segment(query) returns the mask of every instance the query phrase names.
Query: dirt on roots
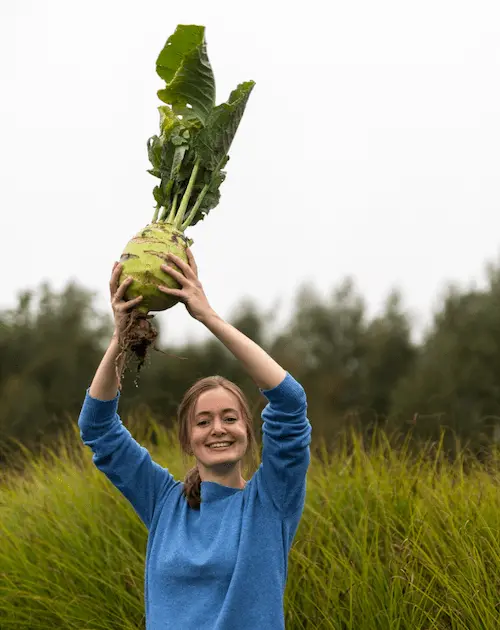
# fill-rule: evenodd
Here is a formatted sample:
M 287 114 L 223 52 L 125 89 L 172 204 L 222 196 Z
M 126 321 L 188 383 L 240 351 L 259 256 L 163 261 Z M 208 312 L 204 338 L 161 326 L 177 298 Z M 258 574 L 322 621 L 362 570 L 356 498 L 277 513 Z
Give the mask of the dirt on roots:
M 132 311 L 129 316 L 125 329 L 120 332 L 118 341 L 120 348 L 120 352 L 115 361 L 115 367 L 120 389 L 121 389 L 122 378 L 125 371 L 133 360 L 137 364 L 136 377 L 137 377 L 147 358 L 149 349 L 154 344 L 159 333 L 152 323 L 150 318 L 137 311 Z
M 122 379 L 124 374 L 131 362 L 137 364 L 135 382 L 137 387 L 139 374 L 147 359 L 150 347 L 155 351 L 167 356 L 186 361 L 188 357 L 180 356 L 166 352 L 157 347 L 155 343 L 158 336 L 158 332 L 152 322 L 153 315 L 145 315 L 135 310 L 130 313 L 125 329 L 120 334 L 118 340 L 120 351 L 115 361 L 115 369 L 120 391 L 122 388 Z

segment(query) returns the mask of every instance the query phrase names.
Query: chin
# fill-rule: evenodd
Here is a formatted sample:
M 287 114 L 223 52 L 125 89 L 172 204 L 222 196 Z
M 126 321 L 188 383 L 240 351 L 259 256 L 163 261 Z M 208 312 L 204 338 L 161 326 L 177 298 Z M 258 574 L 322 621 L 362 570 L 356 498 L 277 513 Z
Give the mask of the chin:
M 219 465 L 228 464 L 237 464 L 242 458 L 238 456 L 228 457 L 229 456 L 224 457 L 218 456 L 220 457 L 214 456 L 216 457 L 211 457 L 206 460 L 208 465 L 213 464 Z
M 232 456 L 219 454 L 221 455 L 216 454 L 209 457 L 205 457 L 202 462 L 206 468 L 222 466 L 233 466 L 237 464 L 242 461 L 242 456 L 237 454 Z

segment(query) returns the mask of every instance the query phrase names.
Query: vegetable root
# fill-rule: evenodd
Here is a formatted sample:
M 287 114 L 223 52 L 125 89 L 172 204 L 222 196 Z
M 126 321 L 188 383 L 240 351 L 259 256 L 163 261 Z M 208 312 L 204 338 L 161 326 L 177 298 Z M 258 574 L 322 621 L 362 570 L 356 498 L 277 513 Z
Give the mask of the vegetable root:
M 158 335 L 158 332 L 150 320 L 137 310 L 133 310 L 130 314 L 128 322 L 124 330 L 119 333 L 118 340 L 120 351 L 115 363 L 116 373 L 120 390 L 123 374 L 129 365 L 131 360 L 135 359 L 137 363 L 137 370 L 136 375 L 138 376 L 146 360 L 149 348 L 153 345 Z

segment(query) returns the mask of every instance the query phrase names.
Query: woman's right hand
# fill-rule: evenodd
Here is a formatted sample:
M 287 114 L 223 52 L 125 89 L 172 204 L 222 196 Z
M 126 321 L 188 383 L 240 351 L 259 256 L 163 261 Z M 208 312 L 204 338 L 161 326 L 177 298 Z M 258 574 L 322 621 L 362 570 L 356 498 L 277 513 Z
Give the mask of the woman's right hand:
M 129 321 L 130 313 L 142 300 L 144 296 L 139 296 L 131 300 L 125 301 L 124 296 L 133 279 L 130 275 L 119 286 L 119 280 L 123 267 L 122 263 L 115 262 L 113 268 L 110 283 L 110 293 L 111 303 L 115 325 L 114 336 L 120 337 L 120 334 L 123 333 Z

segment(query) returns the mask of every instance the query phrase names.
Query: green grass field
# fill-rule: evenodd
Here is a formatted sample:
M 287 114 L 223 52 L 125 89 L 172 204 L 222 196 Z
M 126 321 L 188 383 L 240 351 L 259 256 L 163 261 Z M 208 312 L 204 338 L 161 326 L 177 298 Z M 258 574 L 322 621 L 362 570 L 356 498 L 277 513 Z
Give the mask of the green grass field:
M 285 605 L 287 629 L 411 630 L 424 629 L 497 630 L 500 626 L 500 456 L 493 454 L 485 466 L 463 456 L 453 464 L 448 463 L 437 444 L 416 459 L 410 457 L 404 447 L 394 451 L 381 435 L 368 455 L 358 438 L 351 449 L 341 446 L 333 456 L 324 450 L 313 458 L 308 477 L 308 495 L 304 515 L 291 553 Z M 76 429 L 51 452 L 31 461 L 24 472 L 4 476 L 0 489 L 0 626 L 1 630 L 40 629 L 134 630 L 144 628 L 143 581 L 146 530 L 129 504 L 91 462 L 91 451 L 82 445 Z M 155 426 L 159 445 L 152 447 L 146 435 L 132 434 L 151 451 L 155 460 L 169 468 L 176 478 L 182 478 L 185 469 L 174 433 Z

